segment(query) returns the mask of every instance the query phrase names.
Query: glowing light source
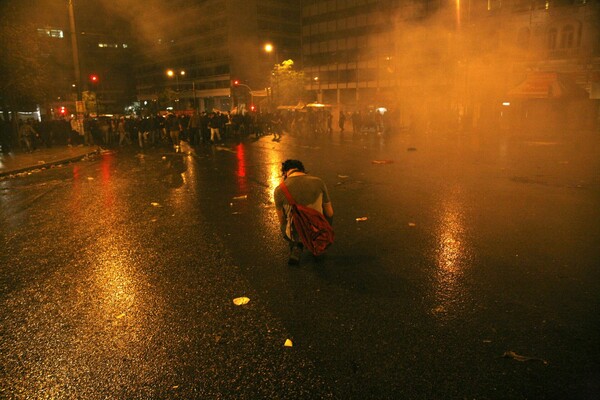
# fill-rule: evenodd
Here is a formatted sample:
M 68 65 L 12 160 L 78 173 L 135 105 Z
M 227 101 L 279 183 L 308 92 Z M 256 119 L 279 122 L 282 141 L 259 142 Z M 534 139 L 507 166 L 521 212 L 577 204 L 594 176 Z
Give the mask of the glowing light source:
M 509 102 L 503 102 L 502 105 L 505 106 L 510 106 L 511 103 Z

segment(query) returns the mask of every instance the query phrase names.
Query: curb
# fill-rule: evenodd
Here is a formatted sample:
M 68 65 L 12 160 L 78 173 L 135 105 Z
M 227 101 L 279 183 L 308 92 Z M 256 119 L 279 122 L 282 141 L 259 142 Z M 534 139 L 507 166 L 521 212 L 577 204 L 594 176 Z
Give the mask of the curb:
M 98 149 L 76 156 L 52 161 L 20 168 L 7 171 L 0 171 L 0 178 L 8 176 L 14 175 L 33 170 L 38 169 L 44 169 L 52 167 L 52 166 L 71 162 L 80 160 L 91 155 L 99 154 L 101 149 L 99 147 Z

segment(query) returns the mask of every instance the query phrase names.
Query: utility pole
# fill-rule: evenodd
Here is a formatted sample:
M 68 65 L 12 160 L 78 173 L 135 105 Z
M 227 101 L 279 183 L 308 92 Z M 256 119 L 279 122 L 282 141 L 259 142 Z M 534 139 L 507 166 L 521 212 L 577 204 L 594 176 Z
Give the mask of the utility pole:
M 74 70 L 76 83 L 77 95 L 77 100 L 80 101 L 82 100 L 81 82 L 81 76 L 79 58 L 76 27 L 75 24 L 75 20 L 73 4 L 73 0 L 68 0 L 68 8 L 70 24 L 71 38 L 72 49 Z

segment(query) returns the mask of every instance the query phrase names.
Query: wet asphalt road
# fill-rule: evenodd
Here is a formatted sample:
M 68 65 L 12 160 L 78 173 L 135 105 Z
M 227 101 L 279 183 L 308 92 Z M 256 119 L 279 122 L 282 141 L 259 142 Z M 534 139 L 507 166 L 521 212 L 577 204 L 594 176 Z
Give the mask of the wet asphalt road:
M 279 143 L 269 137 L 175 154 L 165 148 L 148 150 L 143 156 L 131 149 L 105 153 L 92 159 L 0 182 L 0 302 L 0 397 L 11 399 L 312 399 L 594 399 L 600 397 L 600 137 L 565 137 L 431 134 L 358 137 L 335 135 L 318 139 L 285 135 Z M 305 254 L 300 267 L 288 267 L 286 248 L 278 233 L 271 193 L 278 183 L 280 163 L 287 158 L 300 158 L 310 172 L 325 179 L 335 208 L 336 243 L 320 263 Z M 251 299 L 247 305 L 235 306 L 231 300 L 244 295 Z M 284 347 L 285 339 L 293 340 L 293 347 Z

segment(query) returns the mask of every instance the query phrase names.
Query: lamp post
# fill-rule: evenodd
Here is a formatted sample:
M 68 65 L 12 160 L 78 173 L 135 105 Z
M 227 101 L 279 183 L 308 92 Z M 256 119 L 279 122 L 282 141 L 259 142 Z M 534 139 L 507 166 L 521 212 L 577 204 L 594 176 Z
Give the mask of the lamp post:
M 77 91 L 77 100 L 80 101 L 82 96 L 81 87 L 81 76 L 79 56 L 77 38 L 73 0 L 68 0 L 68 7 L 69 19 L 71 34 L 71 41 L 73 60 L 74 70 L 76 85 L 75 87 Z
M 263 48 L 263 49 L 268 55 L 274 54 L 275 60 L 275 64 L 279 65 L 279 59 L 276 47 L 271 43 L 266 43 Z M 270 94 L 269 101 L 269 105 L 271 109 L 273 106 L 273 87 L 271 87 L 268 91 Z M 275 79 L 275 86 L 278 86 L 278 77 L 276 74 Z M 273 73 L 270 75 L 273 76 Z
M 176 81 L 176 89 L 177 97 L 176 101 L 178 105 L 179 102 L 179 76 L 185 76 L 186 73 L 185 70 L 180 70 L 177 74 L 173 69 L 169 69 L 165 72 L 169 78 L 175 77 Z M 195 92 L 194 90 L 194 94 L 195 96 Z
M 275 63 L 278 64 L 279 62 L 278 52 L 276 47 L 271 43 L 266 43 L 263 48 L 263 49 L 266 53 L 270 55 L 273 54 Z

